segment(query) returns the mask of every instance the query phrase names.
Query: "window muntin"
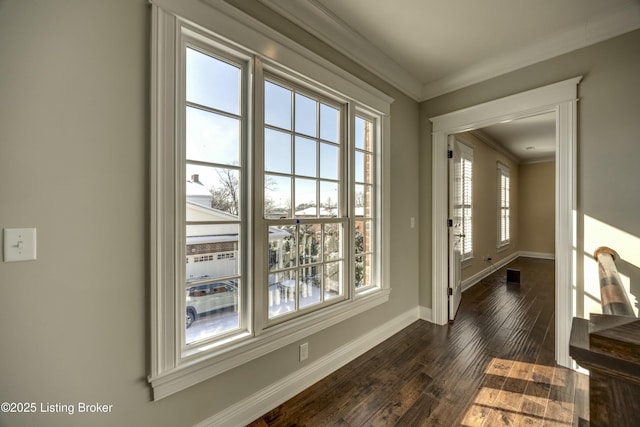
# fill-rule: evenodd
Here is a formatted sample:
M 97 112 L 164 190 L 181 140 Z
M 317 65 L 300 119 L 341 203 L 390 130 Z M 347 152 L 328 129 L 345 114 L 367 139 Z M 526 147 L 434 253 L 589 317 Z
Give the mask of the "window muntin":
M 281 78 L 267 75 L 264 81 L 265 110 L 263 127 L 264 133 L 264 220 L 269 229 L 267 289 L 267 322 L 283 317 L 290 318 L 349 296 L 345 291 L 345 262 L 343 246 L 344 228 L 347 222 L 341 200 L 347 190 L 345 177 L 341 173 L 347 151 L 343 145 L 341 135 L 345 133 L 343 119 L 345 106 Z
M 184 345 L 208 341 L 240 331 L 245 310 L 242 302 L 246 283 L 242 263 L 245 238 L 243 230 L 244 214 L 242 203 L 244 187 L 242 157 L 242 142 L 246 119 L 243 114 L 242 85 L 245 71 L 243 65 L 212 50 L 186 45 L 184 49 L 184 169 L 186 173 L 184 188 L 185 199 L 184 250 L 187 258 L 180 311 L 185 313 L 184 328 Z M 213 291 L 225 289 L 225 293 Z
M 498 165 L 498 243 L 498 247 L 502 247 L 508 245 L 510 242 L 510 171 L 508 167 L 500 163 Z

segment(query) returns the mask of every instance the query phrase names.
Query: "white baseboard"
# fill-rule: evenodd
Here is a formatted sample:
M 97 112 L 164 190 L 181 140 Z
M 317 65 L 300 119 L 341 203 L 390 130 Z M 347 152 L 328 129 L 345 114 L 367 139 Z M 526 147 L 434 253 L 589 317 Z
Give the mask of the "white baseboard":
M 525 257 L 555 260 L 555 254 L 551 253 L 520 251 L 518 251 L 505 258 L 498 261 L 491 266 L 486 268 L 462 281 L 462 290 L 463 292 L 469 289 L 494 272 L 519 257 Z
M 518 256 L 533 258 L 555 260 L 555 253 L 532 252 L 527 251 L 520 251 Z
M 422 312 L 416 307 L 393 319 L 350 342 L 282 379 L 262 389 L 222 411 L 198 423 L 195 427 L 234 426 L 244 426 L 248 424 L 348 363 L 364 353 L 400 331 L 421 317 Z
M 419 318 L 428 322 L 433 323 L 432 313 L 432 309 L 427 307 L 421 306 L 419 306 Z
M 498 261 L 486 268 L 473 275 L 466 279 L 462 281 L 461 288 L 462 286 L 462 293 L 478 283 L 483 279 L 487 277 L 498 269 L 511 262 L 519 256 L 519 252 L 514 252 L 514 253 Z

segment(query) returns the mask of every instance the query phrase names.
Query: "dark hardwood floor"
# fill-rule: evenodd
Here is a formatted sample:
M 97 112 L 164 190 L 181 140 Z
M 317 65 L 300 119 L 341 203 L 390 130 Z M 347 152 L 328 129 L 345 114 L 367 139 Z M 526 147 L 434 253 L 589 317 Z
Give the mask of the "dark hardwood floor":
M 521 269 L 521 285 L 507 285 L 504 267 L 464 293 L 455 322 L 445 326 L 438 326 L 425 321 L 418 321 L 252 423 L 250 427 L 267 426 L 405 426 L 588 426 L 588 377 L 554 364 L 554 261 L 526 258 L 518 258 L 506 267 Z

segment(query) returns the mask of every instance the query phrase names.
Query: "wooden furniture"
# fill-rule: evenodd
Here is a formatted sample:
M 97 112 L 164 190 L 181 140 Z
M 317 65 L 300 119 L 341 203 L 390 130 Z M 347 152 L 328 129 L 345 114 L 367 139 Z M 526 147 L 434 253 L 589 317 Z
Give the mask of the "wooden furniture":
M 599 248 L 594 255 L 599 263 L 602 306 L 604 314 L 591 314 L 590 319 L 573 318 L 570 342 L 570 354 L 578 365 L 590 371 L 589 386 L 590 425 L 594 427 L 605 426 L 628 427 L 640 425 L 640 319 L 636 318 L 620 280 L 614 261 L 616 256 L 615 251 L 608 248 Z

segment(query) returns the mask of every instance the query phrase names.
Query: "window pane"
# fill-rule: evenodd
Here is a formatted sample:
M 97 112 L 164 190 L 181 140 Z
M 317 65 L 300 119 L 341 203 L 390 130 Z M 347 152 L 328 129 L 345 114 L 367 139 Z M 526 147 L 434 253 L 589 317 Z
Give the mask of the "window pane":
M 336 146 L 331 144 L 321 143 L 320 146 L 320 176 L 321 178 L 337 180 L 339 177 L 338 171 L 339 169 L 339 148 Z
M 360 151 L 356 151 L 355 156 L 355 178 L 356 182 L 372 184 L 372 178 L 373 156 L 370 154 L 366 154 Z
M 269 318 L 271 318 L 297 310 L 296 309 L 296 275 L 294 270 L 269 274 L 268 298 L 269 312 Z
M 359 151 L 356 151 L 355 156 L 355 178 L 356 182 L 360 182 L 361 183 L 365 181 L 364 164 L 364 153 Z
M 324 104 L 320 104 L 320 139 L 337 143 L 339 142 L 339 110 Z
M 297 230 L 295 225 L 278 226 L 269 227 L 269 271 L 287 269 L 296 266 L 298 253 L 297 248 Z
M 324 224 L 323 228 L 324 248 L 324 260 L 327 261 L 342 259 L 342 224 Z
M 186 179 L 187 221 L 222 221 L 237 220 L 240 210 L 241 191 L 239 171 L 235 169 L 210 167 L 187 164 L 186 169 L 187 175 Z
M 187 47 L 186 60 L 186 100 L 192 102 L 237 115 L 240 113 L 240 90 L 241 68 L 199 52 Z
M 312 264 L 313 263 L 318 263 L 320 259 L 322 247 L 321 236 L 321 231 L 322 229 L 320 224 L 301 224 L 299 227 L 299 249 L 300 265 Z
M 303 308 L 321 302 L 322 270 L 322 265 L 312 265 L 314 266 L 305 267 L 300 270 L 301 272 L 299 285 L 300 299 L 300 307 Z
M 303 95 L 295 93 L 295 132 L 315 137 L 317 136 L 317 102 L 314 100 Z
M 187 284 L 239 275 L 239 234 L 240 228 L 238 224 L 221 224 L 217 225 L 186 225 L 186 280 Z
M 291 178 L 274 175 L 265 175 L 265 193 L 264 198 L 265 218 L 287 218 L 291 217 Z
M 355 257 L 355 274 L 356 288 L 368 287 L 368 286 L 372 285 L 372 257 L 369 253 L 365 255 L 359 255 Z
M 365 186 L 360 184 L 355 185 L 355 217 L 361 217 L 365 215 L 365 208 L 366 204 L 365 195 Z
M 364 185 L 364 216 L 369 218 L 373 217 L 374 210 L 373 193 L 373 186 L 369 185 Z
M 339 203 L 338 182 L 322 181 L 320 183 L 320 217 L 336 217 L 339 213 Z
M 364 155 L 364 182 L 368 184 L 373 184 L 373 165 L 374 167 L 373 159 L 373 155 L 368 153 Z
M 342 261 L 339 262 L 329 263 L 325 265 L 324 299 L 327 300 L 341 296 L 344 294 L 342 277 L 343 277 L 342 271 L 343 263 Z
M 295 181 L 295 206 L 296 216 L 317 216 L 317 203 L 316 180 L 296 178 Z
M 296 152 L 295 157 L 295 171 L 296 175 L 301 175 L 313 177 L 317 177 L 316 145 L 316 141 L 311 139 L 300 137 L 295 137 L 295 148 Z
M 231 165 L 238 165 L 240 160 L 240 120 L 187 106 L 186 115 L 186 156 L 188 160 L 192 160 Z
M 365 135 L 366 121 L 359 117 L 356 117 L 355 122 L 355 147 L 358 149 L 365 149 L 366 146 L 365 141 Z
M 284 173 L 288 174 L 291 173 L 291 154 L 292 150 L 291 143 L 291 137 L 289 133 L 282 132 L 269 129 L 265 129 L 265 146 L 264 150 L 265 162 L 265 171 Z
M 265 123 L 277 127 L 288 130 L 291 130 L 291 116 L 292 108 L 291 104 L 292 96 L 292 92 L 288 89 L 265 80 L 265 108 L 264 113 L 265 119 Z
M 200 283 L 186 289 L 185 296 L 186 318 L 186 344 L 216 336 L 239 328 L 238 304 L 239 300 L 240 280 L 227 280 L 225 281 L 213 281 L 205 283 Z
M 372 221 L 369 220 L 365 221 L 360 220 L 355 222 L 355 250 L 356 254 L 372 251 L 373 247 L 372 243 Z

